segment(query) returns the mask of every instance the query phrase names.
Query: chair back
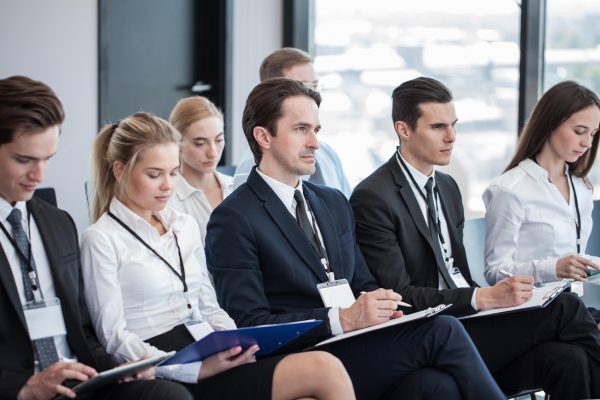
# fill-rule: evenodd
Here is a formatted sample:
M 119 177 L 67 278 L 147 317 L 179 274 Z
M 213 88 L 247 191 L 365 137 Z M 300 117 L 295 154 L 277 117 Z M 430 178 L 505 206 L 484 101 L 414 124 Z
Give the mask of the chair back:
M 467 219 L 465 222 L 463 234 L 463 240 L 471 275 L 473 280 L 482 287 L 487 287 L 488 285 L 484 275 L 485 259 L 486 219 L 484 218 Z
M 593 226 L 592 231 L 587 244 L 586 254 L 600 257 L 600 200 L 595 200 L 592 214 Z

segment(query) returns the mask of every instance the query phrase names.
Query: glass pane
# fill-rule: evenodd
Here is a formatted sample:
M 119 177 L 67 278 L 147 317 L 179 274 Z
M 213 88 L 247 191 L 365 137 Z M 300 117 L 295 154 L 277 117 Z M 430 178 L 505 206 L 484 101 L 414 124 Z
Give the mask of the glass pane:
M 519 66 L 519 22 L 520 10 L 516 1 L 440 0 L 325 0 L 316 2 L 315 47 L 315 65 L 323 87 L 321 111 L 323 129 L 320 139 L 332 145 L 339 154 L 351 184 L 355 185 L 391 157 L 398 142 L 391 119 L 391 94 L 394 88 L 405 81 L 420 76 L 429 76 L 440 80 L 453 91 L 459 121 L 457 127 L 458 135 L 452 162 L 446 169 L 457 181 L 462 191 L 467 217 L 482 216 L 484 209 L 481 195 L 490 180 L 501 173 L 511 157 L 516 139 Z
M 597 21 L 600 17 L 600 3 L 595 0 L 553 0 L 548 2 L 547 9 L 547 23 L 544 74 L 544 91 L 559 82 L 570 79 L 576 81 L 594 91 L 596 94 L 600 94 L 600 25 Z M 600 163 L 596 161 L 589 177 L 594 185 L 594 199 L 600 199 Z

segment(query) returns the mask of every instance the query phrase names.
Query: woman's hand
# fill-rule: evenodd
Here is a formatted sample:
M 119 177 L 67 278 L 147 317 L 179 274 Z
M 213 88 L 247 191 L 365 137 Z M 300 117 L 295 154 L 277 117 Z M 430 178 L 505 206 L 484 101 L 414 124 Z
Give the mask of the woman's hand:
M 585 281 L 588 275 L 588 267 L 595 269 L 600 269 L 599 265 L 593 263 L 590 259 L 576 255 L 569 255 L 559 259 L 556 264 L 556 273 L 559 278 L 571 278 L 581 282 Z
M 200 370 L 198 380 L 201 380 L 218 374 L 234 367 L 255 361 L 254 355 L 259 349 L 258 345 L 251 345 L 246 351 L 242 352 L 242 348 L 239 346 L 234 347 L 209 357 L 203 360 Z

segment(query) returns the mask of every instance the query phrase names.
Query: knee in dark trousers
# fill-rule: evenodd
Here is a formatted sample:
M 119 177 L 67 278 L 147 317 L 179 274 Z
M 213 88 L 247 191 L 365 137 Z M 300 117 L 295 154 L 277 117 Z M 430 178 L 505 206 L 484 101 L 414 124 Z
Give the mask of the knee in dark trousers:
M 382 400 L 393 400 L 404 399 L 408 400 L 431 399 L 446 399 L 450 400 L 457 399 L 462 399 L 459 389 L 454 378 L 445 372 L 432 368 L 422 368 L 404 377 L 393 384 L 382 398 Z

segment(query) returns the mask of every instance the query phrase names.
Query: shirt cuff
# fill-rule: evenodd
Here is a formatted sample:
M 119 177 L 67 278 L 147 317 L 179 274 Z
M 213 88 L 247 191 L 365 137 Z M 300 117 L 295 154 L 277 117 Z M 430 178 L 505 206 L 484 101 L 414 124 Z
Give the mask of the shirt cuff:
M 335 336 L 340 335 L 344 333 L 341 324 L 339 317 L 339 308 L 337 307 L 333 307 L 335 308 L 330 308 L 328 315 L 332 335 Z
M 560 280 L 556 273 L 556 267 L 558 259 L 553 257 L 547 259 L 541 260 L 535 268 L 536 282 L 547 282 Z
M 471 304 L 472 308 L 476 311 L 479 311 L 478 307 L 477 309 L 476 297 L 478 288 L 474 288 L 473 295 L 472 294 Z
M 198 361 L 199 362 L 195 362 L 183 364 L 179 364 L 164 366 L 160 366 L 156 367 L 156 377 L 160 378 L 164 378 L 185 383 L 197 383 L 202 362 Z

